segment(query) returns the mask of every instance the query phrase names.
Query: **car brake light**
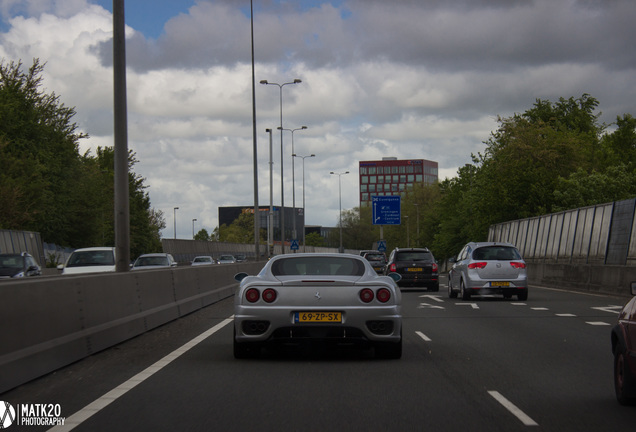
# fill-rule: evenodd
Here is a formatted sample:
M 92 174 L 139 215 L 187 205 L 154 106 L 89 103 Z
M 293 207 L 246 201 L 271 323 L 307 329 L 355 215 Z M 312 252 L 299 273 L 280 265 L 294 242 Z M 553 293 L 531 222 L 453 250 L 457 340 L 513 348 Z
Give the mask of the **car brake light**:
M 382 288 L 377 291 L 377 298 L 379 302 L 384 303 L 388 302 L 391 297 L 391 294 L 389 290 L 385 288 Z
M 251 288 L 246 291 L 245 296 L 246 300 L 251 303 L 254 303 L 258 301 L 260 297 L 260 294 L 258 290 L 254 288 Z
M 396 263 L 392 263 L 389 268 L 390 271 L 393 272 L 397 272 L 397 268 L 395 264 Z
M 267 303 L 271 303 L 276 300 L 277 296 L 277 292 L 273 289 L 269 288 L 265 290 L 264 289 L 262 296 L 263 300 Z
M 432 272 L 437 272 L 438 270 L 438 265 L 435 263 L 433 263 L 432 266 Z
M 470 263 L 468 266 L 469 269 L 482 269 L 486 267 L 487 266 L 487 262 L 473 262 L 475 263 Z
M 359 294 L 360 298 L 364 303 L 368 303 L 372 301 L 374 297 L 374 294 L 372 290 L 368 288 L 365 288 L 361 290 Z
M 526 268 L 526 264 L 522 262 L 510 262 L 510 264 L 513 268 L 518 269 L 522 269 Z

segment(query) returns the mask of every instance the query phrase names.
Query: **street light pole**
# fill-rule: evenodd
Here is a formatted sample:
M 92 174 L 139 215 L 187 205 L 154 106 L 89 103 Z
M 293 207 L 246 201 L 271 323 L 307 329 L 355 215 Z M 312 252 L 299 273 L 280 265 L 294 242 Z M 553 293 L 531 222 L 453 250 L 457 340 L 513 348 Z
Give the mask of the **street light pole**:
M 270 201 L 268 219 L 268 258 L 271 258 L 273 251 L 273 176 L 272 141 L 272 129 L 266 129 L 266 132 L 269 133 L 269 154 L 270 192 Z
M 281 235 L 282 253 L 285 254 L 284 246 L 285 242 L 284 215 L 284 189 L 283 166 L 283 129 L 282 90 L 285 85 L 293 84 L 297 84 L 303 82 L 299 79 L 294 79 L 294 81 L 281 84 L 277 83 L 271 83 L 266 80 L 261 80 L 259 84 L 268 85 L 275 85 L 279 87 L 280 99 L 280 127 L 281 133 L 280 137 L 281 143 L 281 216 Z
M 174 217 L 173 215 L 174 229 L 174 239 L 178 238 L 177 237 L 176 230 L 176 210 L 180 209 L 178 208 L 180 207 L 174 207 L 173 209 Z
M 297 239 L 296 217 L 295 194 L 295 174 L 294 153 L 295 155 L 294 146 L 294 132 L 298 130 L 303 130 L 307 129 L 307 126 L 301 126 L 303 127 L 293 129 L 289 129 L 278 127 L 279 129 L 291 132 L 292 140 L 292 185 L 293 207 L 293 223 L 292 238 Z
M 330 174 L 334 175 L 338 175 L 339 181 L 339 214 L 340 236 L 340 244 L 339 251 L 340 253 L 344 253 L 343 242 L 343 237 L 342 216 L 341 193 L 341 176 L 347 174 L 349 174 L 349 171 L 347 171 L 342 173 L 330 172 Z
M 192 237 L 194 241 L 195 232 L 194 229 L 194 222 L 198 220 L 195 218 L 193 219 L 192 220 Z
M 305 195 L 305 158 L 311 157 L 315 157 L 315 153 L 307 156 L 292 154 L 293 157 L 297 157 L 302 159 L 302 184 L 303 194 L 302 198 L 303 204 L 303 237 L 302 235 L 303 252 L 305 252 L 306 228 L 305 221 L 306 223 L 306 218 Z

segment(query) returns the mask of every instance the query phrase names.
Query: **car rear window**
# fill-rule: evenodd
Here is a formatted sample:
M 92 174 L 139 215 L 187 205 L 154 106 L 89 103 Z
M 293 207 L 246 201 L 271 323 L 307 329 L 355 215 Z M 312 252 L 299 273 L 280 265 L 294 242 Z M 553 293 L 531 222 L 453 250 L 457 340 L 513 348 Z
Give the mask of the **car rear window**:
M 385 257 L 384 255 L 380 253 L 376 254 L 371 254 L 369 253 L 365 255 L 365 258 L 369 261 L 385 261 Z
M 136 266 L 140 267 L 143 266 L 165 266 L 169 265 L 169 263 L 167 257 L 140 257 L 137 261 Z
M 477 249 L 473 252 L 472 256 L 474 260 L 498 260 L 503 261 L 518 260 L 522 259 L 519 253 L 516 248 L 512 247 L 502 246 L 485 246 Z
M 111 266 L 115 264 L 114 256 L 112 251 L 82 251 L 80 252 L 74 252 L 70 258 L 67 267 L 79 267 L 84 266 L 107 265 Z
M 362 276 L 365 271 L 365 267 L 362 261 L 356 259 L 343 257 L 291 257 L 278 260 L 272 264 L 271 271 L 274 276 L 309 275 L 321 275 L 334 276 L 338 275 L 345 276 Z
M 398 261 L 433 261 L 433 257 L 432 253 L 424 251 L 405 251 L 401 252 L 397 252 L 395 260 Z

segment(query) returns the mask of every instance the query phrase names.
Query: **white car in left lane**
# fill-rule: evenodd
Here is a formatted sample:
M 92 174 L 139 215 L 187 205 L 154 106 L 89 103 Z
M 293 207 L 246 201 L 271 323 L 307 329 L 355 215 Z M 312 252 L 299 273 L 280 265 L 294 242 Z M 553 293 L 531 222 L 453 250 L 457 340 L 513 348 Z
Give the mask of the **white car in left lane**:
M 400 359 L 402 352 L 402 334 L 401 293 L 395 282 L 401 277 L 395 273 L 390 276 L 378 275 L 367 260 L 357 255 L 341 254 L 288 254 L 277 256 L 268 261 L 257 276 L 250 276 L 241 272 L 234 277 L 241 283 L 235 296 L 234 313 L 234 356 L 238 358 L 257 357 L 263 345 L 276 343 L 293 344 L 315 341 L 330 342 L 338 344 L 357 344 L 374 347 L 376 357 Z
M 56 268 L 66 275 L 71 274 L 97 273 L 106 272 L 115 272 L 116 268 L 115 247 L 91 247 L 77 249 L 70 255 L 65 265 L 60 265 Z

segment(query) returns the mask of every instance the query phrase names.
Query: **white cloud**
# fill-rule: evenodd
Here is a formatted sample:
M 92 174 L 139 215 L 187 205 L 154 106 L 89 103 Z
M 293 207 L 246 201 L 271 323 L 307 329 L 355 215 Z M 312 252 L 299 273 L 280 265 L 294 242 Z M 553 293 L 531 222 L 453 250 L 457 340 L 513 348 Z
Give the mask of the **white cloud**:
M 280 205 L 280 122 L 279 87 L 257 84 L 262 79 L 280 83 L 299 78 L 304 82 L 283 87 L 284 128 L 309 127 L 293 135 L 296 154 L 317 154 L 305 162 L 305 176 L 308 224 L 335 225 L 338 218 L 338 180 L 328 172 L 352 172 L 342 178 L 342 205 L 346 210 L 358 205 L 358 161 L 393 156 L 400 158 L 424 158 L 439 161 L 439 178 L 454 177 L 458 167 L 471 162 L 471 153 L 482 151 L 498 117 L 527 110 L 537 98 L 555 100 L 588 93 L 600 100 L 605 122 L 634 109 L 636 93 L 632 84 L 635 64 L 630 43 L 635 37 L 636 4 L 628 0 L 555 2 L 547 0 L 525 1 L 395 1 L 349 0 L 302 9 L 286 2 L 265 2 L 255 16 L 256 98 L 260 206 L 269 206 L 269 138 L 264 129 L 273 127 L 274 203 Z M 165 212 L 167 236 L 172 236 L 172 208 L 178 206 L 178 237 L 189 238 L 192 218 L 198 219 L 195 228 L 215 229 L 219 205 L 253 205 L 252 148 L 252 74 L 250 62 L 249 17 L 231 1 L 199 1 L 185 13 L 168 20 L 159 39 L 149 39 L 131 27 L 127 30 L 129 147 L 137 153 L 136 172 L 146 178 L 153 207 Z M 81 0 L 20 1 L 0 0 L 5 29 L 0 35 L 0 58 L 28 63 L 35 57 L 46 63 L 44 86 L 77 110 L 76 122 L 91 138 L 80 143 L 82 151 L 112 144 L 112 23 L 109 11 Z M 285 205 L 292 205 L 290 133 L 284 132 Z M 296 161 L 296 206 L 302 202 L 301 160 Z

